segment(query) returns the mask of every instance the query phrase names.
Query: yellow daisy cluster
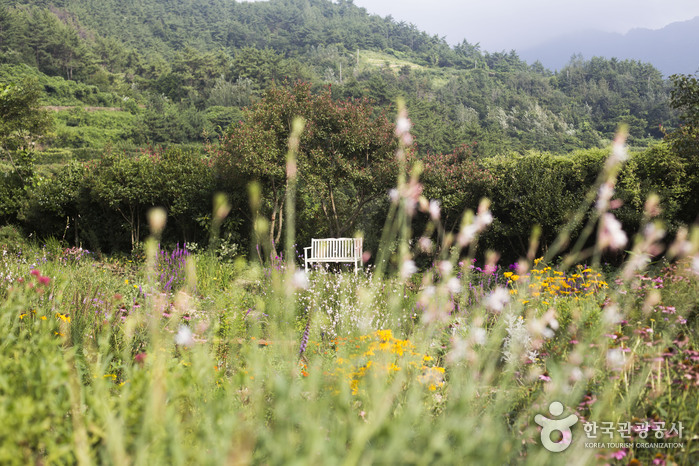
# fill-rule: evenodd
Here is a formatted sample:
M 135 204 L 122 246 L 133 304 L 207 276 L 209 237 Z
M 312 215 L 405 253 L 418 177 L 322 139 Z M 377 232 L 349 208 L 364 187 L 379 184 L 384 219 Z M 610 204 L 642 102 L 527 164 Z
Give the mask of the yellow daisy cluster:
M 432 357 L 416 352 L 414 344 L 407 339 L 403 340 L 395 338 L 389 328 L 355 338 L 338 338 L 333 341 L 334 347 L 338 347 L 347 345 L 349 349 L 347 357 L 338 357 L 336 361 L 336 367 L 329 375 L 338 376 L 348 381 L 353 395 L 359 394 L 362 381 L 370 374 L 376 377 L 387 377 L 406 368 L 417 373 L 417 381 L 426 386 L 429 390 L 433 391 L 444 385 L 444 368 L 428 364 L 434 361 Z
M 26 312 L 21 313 L 19 316 L 19 320 L 23 320 L 26 318 L 36 318 L 37 314 L 36 310 L 33 309 Z M 70 323 L 70 316 L 66 314 L 62 314 L 57 312 L 56 314 L 56 318 L 66 322 Z M 38 316 L 38 318 L 45 321 L 47 319 L 45 315 Z
M 538 267 L 538 262 L 536 262 L 535 268 L 530 271 L 528 288 L 531 297 L 544 299 L 565 296 L 569 296 L 577 298 L 591 296 L 599 292 L 600 290 L 608 288 L 608 284 L 602 278 L 602 274 L 588 267 L 578 266 L 571 272 L 567 273 L 557 270 L 553 270 L 550 266 Z

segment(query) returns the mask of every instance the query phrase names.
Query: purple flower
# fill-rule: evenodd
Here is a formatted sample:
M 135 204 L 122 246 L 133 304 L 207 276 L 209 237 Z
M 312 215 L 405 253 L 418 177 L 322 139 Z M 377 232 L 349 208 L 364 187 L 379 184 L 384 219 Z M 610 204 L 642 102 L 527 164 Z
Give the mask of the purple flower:
M 299 356 L 302 356 L 306 350 L 309 337 L 310 329 L 310 324 L 311 320 L 309 315 L 302 338 L 299 350 Z

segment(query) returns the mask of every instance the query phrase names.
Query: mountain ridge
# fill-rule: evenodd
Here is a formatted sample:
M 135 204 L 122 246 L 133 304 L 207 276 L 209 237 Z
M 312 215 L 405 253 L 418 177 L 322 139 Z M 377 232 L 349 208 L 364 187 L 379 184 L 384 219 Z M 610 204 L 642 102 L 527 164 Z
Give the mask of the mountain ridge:
M 521 58 L 529 62 L 539 61 L 546 67 L 558 71 L 567 64 L 571 57 L 579 54 L 588 59 L 595 56 L 608 58 L 631 59 L 651 63 L 666 76 L 674 74 L 695 74 L 699 69 L 699 49 L 692 45 L 699 43 L 699 16 L 690 20 L 671 23 L 661 29 L 634 28 L 623 34 L 592 30 L 581 31 L 561 36 L 544 42 L 539 45 L 518 50 Z

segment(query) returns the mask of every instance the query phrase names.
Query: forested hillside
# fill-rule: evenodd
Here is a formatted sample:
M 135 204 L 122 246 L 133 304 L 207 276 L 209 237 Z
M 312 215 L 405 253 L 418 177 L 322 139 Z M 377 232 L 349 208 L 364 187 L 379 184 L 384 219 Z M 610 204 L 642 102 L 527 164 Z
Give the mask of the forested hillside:
M 669 88 L 656 68 L 639 62 L 598 59 L 572 62 L 558 73 L 551 73 L 537 63 L 528 65 L 513 52 L 490 53 L 466 42 L 452 48 L 442 39 L 420 31 L 414 26 L 370 14 L 350 1 L 302 0 L 277 0 L 253 3 L 217 0 L 92 1 L 88 0 L 25 1 L 3 0 L 0 7 L 0 58 L 3 81 L 36 71 L 6 66 L 23 63 L 54 79 L 39 77 L 46 91 L 45 103 L 55 105 L 97 105 L 124 108 L 135 117 L 112 122 L 118 135 L 99 142 L 84 134 L 94 115 L 83 115 L 80 122 L 60 111 L 53 147 L 83 147 L 100 143 L 182 143 L 200 141 L 240 118 L 239 109 L 254 102 L 270 84 L 299 80 L 311 82 L 315 88 L 332 85 L 335 98 L 370 97 L 380 106 L 391 105 L 399 95 L 407 99 L 421 152 L 447 152 L 465 142 L 478 142 L 476 152 L 485 155 L 532 149 L 558 151 L 597 146 L 610 137 L 620 122 L 629 123 L 633 143 L 663 136 L 658 125 L 671 126 L 676 123 L 667 103 Z M 72 90 L 58 77 L 88 86 Z
M 670 93 L 674 85 L 650 64 L 627 60 L 574 58 L 558 73 L 521 60 L 515 52 L 489 52 L 465 41 L 454 47 L 407 24 L 369 14 L 349 1 L 281 0 L 254 3 L 217 0 L 40 0 L 30 1 L 0 0 L 0 107 L 13 110 L 16 125 L 0 125 L 1 168 L 6 180 L 0 188 L 0 219 L 43 237 L 61 231 L 64 240 L 106 251 L 127 250 L 138 245 L 147 209 L 163 204 L 176 221 L 165 237 L 171 241 L 208 242 L 212 193 L 221 190 L 236 200 L 237 213 L 222 226 L 230 244 L 247 245 L 251 223 L 246 187 L 252 179 L 262 183 L 261 213 L 272 219 L 273 239 L 283 238 L 279 217 L 285 201 L 283 160 L 293 112 L 307 116 L 310 134 L 303 139 L 298 203 L 301 243 L 318 234 L 350 234 L 349 228 L 364 231 L 368 245 L 376 244 L 388 208 L 384 193 L 394 184 L 392 166 L 370 159 L 387 154 L 386 116 L 395 115 L 397 99 L 404 99 L 412 124 L 411 162 L 422 162 L 425 195 L 441 202 L 449 230 L 458 228 L 463 209 L 476 206 L 481 195 L 492 198 L 497 221 L 485 241 L 493 248 L 520 255 L 535 224 L 545 227 L 544 243 L 565 223 L 601 168 L 607 146 L 620 126 L 628 129 L 629 146 L 640 150 L 620 175 L 623 226 L 633 229 L 642 223 L 644 199 L 653 192 L 662 194 L 664 213 L 673 230 L 696 217 L 691 201 L 697 191 L 692 173 L 693 153 L 672 144 L 653 145 L 680 125 L 679 112 L 685 105 Z M 354 107 L 362 128 L 345 126 Z M 332 164 L 322 166 L 329 153 L 338 155 Z

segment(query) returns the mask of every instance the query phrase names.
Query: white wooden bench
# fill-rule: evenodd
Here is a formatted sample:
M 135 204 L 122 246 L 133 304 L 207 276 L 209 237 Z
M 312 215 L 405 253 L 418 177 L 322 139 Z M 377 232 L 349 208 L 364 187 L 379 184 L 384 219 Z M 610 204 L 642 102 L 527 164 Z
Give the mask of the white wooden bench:
M 354 263 L 356 275 L 359 268 L 357 267 L 362 265 L 363 243 L 363 238 L 327 238 L 323 239 L 312 239 L 312 246 L 304 248 L 305 270 L 308 271 L 309 263 L 332 262 L 341 262 Z

